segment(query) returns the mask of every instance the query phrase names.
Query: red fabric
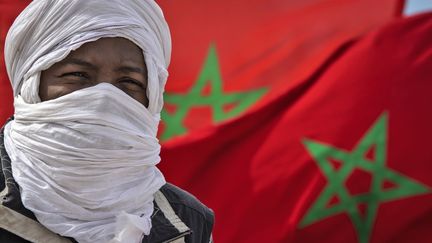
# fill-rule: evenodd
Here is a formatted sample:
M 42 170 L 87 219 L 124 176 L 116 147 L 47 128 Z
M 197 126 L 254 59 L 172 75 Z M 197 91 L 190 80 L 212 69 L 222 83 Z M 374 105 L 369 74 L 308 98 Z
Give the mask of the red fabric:
M 432 223 L 432 179 L 430 175 L 432 156 L 430 146 L 432 115 L 430 111 L 432 86 L 432 13 L 400 20 L 362 38 L 359 42 L 342 47 L 310 78 L 290 83 L 283 94 L 266 105 L 235 120 L 165 144 L 162 151 L 162 167 L 168 180 L 186 188 L 215 210 L 216 216 L 214 236 L 216 242 L 369 242 L 432 242 L 430 231 Z M 305 144 L 309 141 L 317 141 L 350 154 L 365 136 L 380 121 L 385 121 L 386 127 L 381 127 L 386 139 L 378 140 L 380 145 L 385 143 L 385 169 L 405 178 L 427 191 L 409 196 L 404 196 L 378 203 L 369 236 L 361 236 L 347 212 L 341 212 L 303 227 L 300 223 L 330 182 Z M 353 195 L 371 190 L 369 179 L 376 175 L 363 170 L 354 170 L 343 183 Z M 377 145 L 357 158 L 368 158 L 373 165 L 382 148 Z M 404 185 L 385 181 L 378 187 L 400 189 Z M 328 202 L 329 208 L 341 200 L 337 198 Z M 364 205 L 358 205 L 359 212 L 368 212 Z M 379 198 L 379 193 L 374 193 L 374 197 Z M 328 163 L 342 163 L 328 160 Z M 377 175 L 386 176 L 385 172 Z
M 189 91 L 197 79 L 211 45 L 215 47 L 219 58 L 222 80 L 221 88 L 224 93 L 243 92 L 262 88 L 266 92 L 235 116 L 240 115 L 251 107 L 259 106 L 283 93 L 290 82 L 307 77 L 342 43 L 348 39 L 362 34 L 386 22 L 400 13 L 403 0 L 383 0 L 378 3 L 372 0 L 357 1 L 353 0 L 344 0 L 330 1 L 326 0 L 296 1 L 275 0 L 270 2 L 254 0 L 229 1 L 211 0 L 200 1 L 186 0 L 178 1 L 158 0 L 171 27 L 173 38 L 173 57 L 170 69 L 170 79 L 166 88 L 168 94 L 180 94 Z M 0 45 L 2 49 L 8 28 L 15 17 L 30 1 L 26 0 L 0 0 Z M 181 122 L 185 127 L 185 133 L 220 122 L 209 109 L 198 105 L 189 111 Z M 0 63 L 0 124 L 13 113 L 12 102 L 12 94 L 4 66 L 3 54 Z M 171 107 L 168 101 L 167 110 Z M 164 130 L 163 123 L 160 131 Z
M 219 0 L 185 0 L 179 1 L 159 0 L 172 31 L 173 43 L 173 54 L 169 80 L 166 88 L 167 94 L 185 94 L 191 90 L 203 68 L 210 46 L 215 47 L 219 60 L 224 95 L 236 92 L 241 93 L 265 88 L 265 94 L 257 101 L 251 104 L 246 111 L 265 104 L 285 91 L 291 82 L 305 78 L 318 68 L 341 44 L 350 39 L 361 35 L 399 15 L 403 1 L 387 0 L 382 1 L 366 0 L 338 0 L 334 1 L 324 0 L 303 1 L 271 0 L 273 1 L 251 0 L 223 1 Z M 182 123 L 187 133 L 220 122 L 208 106 L 201 105 L 194 99 L 183 98 L 174 105 L 167 98 L 165 102 L 175 110 L 175 105 L 182 102 L 195 103 L 194 109 L 190 109 Z M 162 117 L 167 120 L 173 117 Z
M 13 114 L 13 95 L 9 80 L 7 75 L 6 70 L 4 63 L 4 43 L 8 29 L 13 22 L 15 18 L 27 5 L 31 1 L 27 0 L 0 0 L 0 57 L 0 121 L 0 126 L 2 126 L 4 122 L 8 118 Z

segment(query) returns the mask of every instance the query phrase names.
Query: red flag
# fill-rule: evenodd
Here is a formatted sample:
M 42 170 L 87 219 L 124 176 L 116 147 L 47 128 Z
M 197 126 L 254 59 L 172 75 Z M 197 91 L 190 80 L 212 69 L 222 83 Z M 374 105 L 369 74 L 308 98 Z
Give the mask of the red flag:
M 430 175 L 432 156 L 429 146 L 432 135 L 432 114 L 430 110 L 432 86 L 432 13 L 419 16 L 399 20 L 338 51 L 311 77 L 302 81 L 291 82 L 284 94 L 266 105 L 235 120 L 165 144 L 162 153 L 162 166 L 168 179 L 188 189 L 216 211 L 216 223 L 214 237 L 217 242 L 432 242 L 430 231 L 432 223 L 432 179 Z
M 163 124 L 161 136 L 163 140 L 238 116 L 253 107 L 257 107 L 282 93 L 290 81 L 304 78 L 317 68 L 341 43 L 378 26 L 399 15 L 401 11 L 403 0 L 385 0 L 377 2 L 372 0 L 357 1 L 353 0 L 339 0 L 287 1 L 283 0 L 267 1 L 220 1 L 208 0 L 196 2 L 191 0 L 179 1 L 160 0 L 159 3 L 163 9 L 172 29 L 174 50 L 166 98 L 166 107 L 162 115 L 167 122 Z M 14 18 L 30 1 L 26 0 L 0 0 L 0 45 L 3 49 L 5 35 Z M 3 56 L 0 65 L 0 124 L 12 114 L 12 94 L 3 63 Z
M 241 115 L 245 112 L 265 104 L 285 91 L 291 81 L 303 79 L 315 71 L 334 50 L 343 43 L 389 21 L 400 14 L 403 1 L 393 0 L 376 1 L 372 0 L 315 0 L 311 1 L 283 0 L 264 1 L 250 0 L 223 1 L 219 0 L 185 0 L 179 1 L 159 0 L 172 31 L 173 41 L 173 54 L 169 80 L 167 84 L 165 97 L 166 109 L 162 112 L 163 122 L 161 138 L 165 140 Z

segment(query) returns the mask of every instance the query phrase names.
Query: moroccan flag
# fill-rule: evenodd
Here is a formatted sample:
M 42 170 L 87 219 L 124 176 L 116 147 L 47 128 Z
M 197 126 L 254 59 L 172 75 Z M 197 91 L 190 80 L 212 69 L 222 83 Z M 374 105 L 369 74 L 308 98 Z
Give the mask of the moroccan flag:
M 188 189 L 216 211 L 216 222 L 214 237 L 217 242 L 432 242 L 431 228 L 432 224 L 432 153 L 430 147 L 432 135 L 432 68 L 432 13 L 398 20 L 377 31 L 373 32 L 356 42 L 347 44 L 338 50 L 308 79 L 290 81 L 284 93 L 261 107 L 238 118 L 195 134 L 165 143 L 162 153 L 163 162 L 161 166 L 169 180 Z
M 304 78 L 317 68 L 339 45 L 349 39 L 360 35 L 400 15 L 404 0 L 384 0 L 380 1 L 368 0 L 313 0 L 309 1 L 291 0 L 275 0 L 271 1 L 253 0 L 238 0 L 234 1 L 216 0 L 184 0 L 178 1 L 158 0 L 171 27 L 173 38 L 173 56 L 166 96 L 166 107 L 162 114 L 166 122 L 162 124 L 160 135 L 163 141 L 238 116 L 265 103 L 283 93 L 290 81 Z M 3 63 L 3 46 L 6 32 L 15 17 L 31 0 L 0 0 L 0 43 L 2 56 L 0 63 L 0 124 L 13 113 L 12 102 L 12 94 Z
M 183 0 L 179 1 L 167 0 L 158 0 L 171 28 L 173 40 L 173 54 L 165 97 L 166 109 L 162 112 L 163 124 L 160 130 L 160 136 L 163 142 L 177 136 L 195 132 L 200 133 L 201 129 L 241 115 L 263 105 L 285 92 L 291 82 L 305 78 L 318 68 L 341 44 L 348 40 L 361 35 L 400 15 L 403 0 L 308 0 L 274 0 L 270 1 L 258 0 Z

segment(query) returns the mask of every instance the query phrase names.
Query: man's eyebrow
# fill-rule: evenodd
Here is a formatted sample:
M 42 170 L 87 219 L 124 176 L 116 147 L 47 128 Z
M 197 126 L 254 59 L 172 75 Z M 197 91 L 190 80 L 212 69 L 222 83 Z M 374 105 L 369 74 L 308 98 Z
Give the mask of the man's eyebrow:
M 119 67 L 116 71 L 124 73 L 137 73 L 145 75 L 147 75 L 147 70 L 143 68 L 130 66 L 123 66 Z
M 74 58 L 69 58 L 61 61 L 59 63 L 66 65 L 68 64 L 72 64 L 82 66 L 93 69 L 97 69 L 97 67 L 93 64 L 89 62 L 80 59 Z M 116 71 L 124 73 L 137 73 L 145 75 L 147 75 L 147 71 L 145 68 L 130 66 L 122 66 L 118 68 L 117 67 Z
M 72 64 L 82 66 L 84 66 L 88 68 L 96 69 L 96 66 L 89 62 L 82 60 L 74 58 L 69 58 L 61 61 L 58 63 L 65 64 Z

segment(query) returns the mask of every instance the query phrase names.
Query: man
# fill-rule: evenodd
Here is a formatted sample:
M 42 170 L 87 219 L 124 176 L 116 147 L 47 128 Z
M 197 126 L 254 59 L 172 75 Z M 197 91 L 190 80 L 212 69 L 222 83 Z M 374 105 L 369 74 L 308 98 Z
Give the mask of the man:
M 6 124 L 0 138 L 1 163 L 3 172 L 0 176 L 3 200 L 0 209 L 0 242 L 210 242 L 213 223 L 213 213 L 190 194 L 166 182 L 156 165 L 159 161 L 160 146 L 156 137 L 163 101 L 163 93 L 171 52 L 171 43 L 169 31 L 161 10 L 153 0 L 80 0 L 72 1 L 50 0 L 34 0 L 18 17 L 9 31 L 5 46 L 5 61 L 14 92 L 15 117 Z

